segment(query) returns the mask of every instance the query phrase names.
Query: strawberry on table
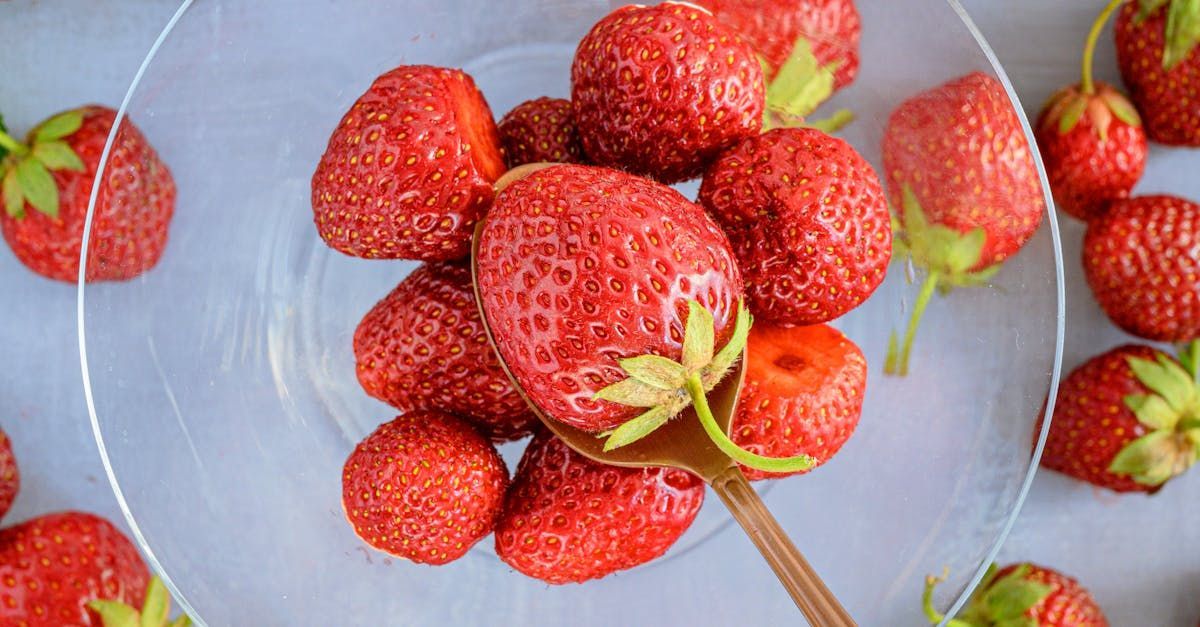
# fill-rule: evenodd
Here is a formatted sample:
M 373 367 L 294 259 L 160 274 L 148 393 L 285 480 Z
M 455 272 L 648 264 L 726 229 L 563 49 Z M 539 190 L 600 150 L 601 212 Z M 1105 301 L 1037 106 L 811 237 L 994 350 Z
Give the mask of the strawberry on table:
M 343 469 L 343 509 L 354 531 L 367 544 L 380 551 L 418 563 L 438 565 L 456 560 L 492 531 L 501 510 L 509 472 L 492 444 L 461 419 L 440 412 L 419 410 L 408 413 L 382 425 L 354 448 Z
M 1108 622 L 1101 609 L 1088 591 L 1074 579 L 1054 570 L 1029 563 L 1020 563 L 1001 568 L 992 565 L 967 605 L 956 618 L 950 619 L 946 624 L 951 627 L 1108 627 Z M 928 577 L 923 600 L 924 609 L 930 624 L 938 625 L 946 618 L 933 607 L 932 593 L 935 586 L 941 582 L 942 578 Z
M 1042 466 L 1117 492 L 1156 492 L 1169 480 L 1185 471 L 1200 458 L 1200 342 L 1193 342 L 1184 352 L 1179 361 L 1149 347 L 1133 345 L 1121 346 L 1091 359 L 1069 374 L 1062 383 L 1041 462 Z
M 605 465 L 583 457 L 545 430 L 533 439 L 520 462 L 495 532 L 495 549 L 500 558 L 521 573 L 554 584 L 576 583 L 598 578 L 651 561 L 666 552 L 689 527 L 703 504 L 705 489 L 702 480 L 682 470 L 659 468 L 628 469 Z
M 506 161 L 510 169 L 526 164 L 545 162 L 584 163 L 583 150 L 575 123 L 572 105 L 569 100 L 543 97 L 524 102 L 507 113 L 498 124 L 499 133 L 504 148 Z
M 474 226 L 493 199 L 492 183 L 504 173 L 505 167 L 499 136 L 490 108 L 470 76 L 459 70 L 424 66 L 401 66 L 379 76 L 344 116 L 332 136 L 312 179 L 312 204 L 317 231 L 329 246 L 346 254 L 363 258 L 435 260 L 459 259 L 468 255 Z
M 481 432 L 497 441 L 517 439 L 528 435 L 536 419 L 504 373 L 487 337 L 474 296 L 470 269 L 464 262 L 436 262 L 420 266 L 368 312 L 356 329 L 354 341 L 358 380 L 368 394 L 404 412 L 420 409 L 439 410 L 455 414 L 473 423 Z
M 700 201 L 729 237 L 745 280 L 749 307 L 758 318 L 782 325 L 810 325 L 830 321 L 861 305 L 883 281 L 892 252 L 892 234 L 885 194 L 874 170 L 849 144 L 815 129 L 776 129 L 749 139 L 723 155 L 707 170 L 700 192 Z
M 19 468 L 14 454 L 11 440 L 4 431 L 0 429 L 0 520 L 9 511 L 19 491 L 20 485 L 20 477 Z
M 105 144 L 116 119 L 116 110 L 94 105 L 59 113 L 33 128 L 24 144 L 9 136 L 0 123 L 0 180 L 4 211 L 0 211 L 0 232 L 18 259 L 33 271 L 48 278 L 69 282 L 77 280 L 87 210 Z M 87 281 L 115 281 L 133 279 L 156 265 L 164 252 L 177 193 L 171 174 L 147 140 L 129 120 L 123 121 L 109 157 L 94 214 L 86 275 Z
M 1097 301 L 1112 321 L 1129 333 L 1154 341 L 1183 342 L 1200 337 L 1200 205 L 1180 198 L 1161 195 L 1114 201 L 1103 214 L 1089 223 L 1083 246 L 1083 263 L 1086 279 Z
M 588 160 L 596 164 L 619 169 L 673 183 L 700 176 L 706 166 L 724 150 L 762 130 L 764 89 L 762 70 L 751 48 L 733 31 L 693 4 L 667 2 L 652 7 L 633 5 L 615 10 L 595 25 L 578 46 L 572 67 L 572 100 L 581 140 Z
M 1118 17 L 1115 35 L 1118 62 L 1123 79 L 1145 121 L 1146 131 L 1152 141 L 1170 145 L 1200 146 L 1200 25 L 1200 5 L 1193 0 L 1133 0 L 1125 4 Z
M 888 189 L 897 222 L 898 259 L 910 259 L 927 274 L 902 343 L 893 335 L 886 366 L 887 373 L 906 375 L 911 348 L 921 316 L 935 291 L 986 284 L 1002 264 L 1024 246 L 1040 225 L 1046 207 L 1041 183 L 1019 118 L 1003 86 L 992 76 L 976 72 L 921 94 L 903 103 L 890 115 L 883 142 L 883 159 Z

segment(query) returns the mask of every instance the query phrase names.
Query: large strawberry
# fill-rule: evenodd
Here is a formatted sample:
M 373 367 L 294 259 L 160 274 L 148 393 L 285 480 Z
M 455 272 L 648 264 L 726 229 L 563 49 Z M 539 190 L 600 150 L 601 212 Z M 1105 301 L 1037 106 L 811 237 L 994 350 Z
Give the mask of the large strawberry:
M 572 67 L 572 100 L 584 149 L 590 162 L 649 176 L 670 184 L 697 176 L 723 150 L 760 131 L 763 122 L 764 90 L 762 71 L 752 49 L 737 34 L 694 5 L 668 2 L 653 7 L 634 5 L 615 10 L 596 24 L 579 44 Z
M 88 106 L 55 115 L 33 129 L 24 144 L 7 135 L 0 124 L 0 177 L 5 211 L 0 212 L 0 231 L 19 260 L 33 271 L 52 279 L 73 282 L 78 278 L 84 225 L 91 195 L 105 144 L 116 119 L 116 112 L 106 107 Z M 128 280 L 152 268 L 163 255 L 177 192 L 171 174 L 139 130 L 128 119 L 123 121 L 111 151 L 99 190 L 89 245 L 87 281 Z
M 343 468 L 343 509 L 356 534 L 372 548 L 419 563 L 439 565 L 456 560 L 492 531 L 501 508 L 509 472 L 492 444 L 465 422 L 453 416 L 434 411 L 417 410 L 382 425 L 354 448 Z
M 1180 342 L 1200 338 L 1200 239 L 1200 205 L 1172 196 L 1147 196 L 1113 202 L 1103 214 L 1089 223 L 1083 246 L 1083 262 L 1086 278 L 1095 298 L 1113 322 L 1128 332 L 1150 340 Z
M 570 100 L 543 97 L 521 103 L 502 118 L 498 126 L 507 164 L 511 169 L 526 164 L 543 162 L 584 163 L 583 150 L 575 123 L 572 105 Z
M 910 352 L 921 316 L 935 290 L 986 284 L 1002 263 L 1021 249 L 1039 227 L 1046 207 L 1040 179 L 1020 119 L 1002 85 L 992 76 L 976 72 L 911 98 L 895 109 L 888 122 L 883 142 L 883 159 L 889 193 L 896 216 L 898 253 L 894 258 L 909 259 L 928 273 L 901 346 L 894 335 L 886 366 L 888 373 L 906 374 Z
M 20 475 L 11 440 L 4 431 L 0 429 L 0 520 L 9 511 L 19 491 L 20 485 Z
M 472 421 L 482 432 L 496 440 L 518 439 L 528 434 L 536 419 L 504 373 L 488 341 L 474 297 L 470 267 L 460 262 L 442 262 L 422 265 L 406 278 L 362 319 L 355 333 L 354 342 L 358 380 L 368 394 L 406 412 L 418 409 L 430 409 L 450 412 Z
M 949 627 L 1108 627 L 1108 621 L 1091 594 L 1074 579 L 1054 570 L 1029 563 L 1020 563 L 1001 568 L 992 565 L 962 613 L 944 623 Z M 933 607 L 932 594 L 934 588 L 943 578 L 928 577 L 923 600 L 925 612 L 932 625 L 942 624 L 946 618 Z
M 1117 57 L 1123 79 L 1144 119 L 1149 138 L 1157 142 L 1172 145 L 1200 146 L 1200 46 L 1200 5 L 1193 0 L 1136 0 L 1127 3 L 1119 14 L 1115 31 Z
M 188 627 L 192 624 L 190 618 L 183 613 L 174 620 L 170 620 L 170 595 L 162 581 L 156 577 L 152 577 L 144 594 L 145 600 L 140 609 L 120 601 L 104 599 L 89 602 L 87 607 L 99 617 L 103 627 Z
M 1177 361 L 1149 347 L 1132 345 L 1121 346 L 1089 360 L 1067 376 L 1062 383 L 1041 462 L 1042 466 L 1099 486 L 1120 492 L 1154 492 L 1200 459 L 1200 342 L 1193 342 Z
M 1063 89 L 1052 97 L 1040 114 L 1035 131 L 1057 207 L 1078 218 L 1086 220 L 1100 212 L 1108 201 L 1127 197 L 1144 172 L 1148 153 L 1147 139 L 1139 115 L 1132 104 L 1110 85 L 1094 83 L 1092 70 L 1095 46 L 1103 25 L 1124 0 L 1113 0 L 1096 21 L 1085 46 L 1082 83 Z
M 474 226 L 493 199 L 492 184 L 505 170 L 500 140 L 490 108 L 470 76 L 459 70 L 422 66 L 401 66 L 379 76 L 341 119 L 312 178 L 312 204 L 317 231 L 327 244 L 343 253 L 364 258 L 443 260 L 467 256 Z
M 745 281 L 749 305 L 756 317 L 781 325 L 810 325 L 838 318 L 864 302 L 884 280 L 893 245 L 886 197 L 873 168 L 849 144 L 815 129 L 776 129 L 747 140 L 718 159 L 707 171 L 700 192 L 700 202 L 724 229 L 733 246 Z
M 495 548 L 501 559 L 523 574 L 554 584 L 578 583 L 634 567 L 663 555 L 687 529 L 701 508 L 705 491 L 703 482 L 683 470 L 659 468 L 630 469 L 605 465 L 585 458 L 545 430 L 533 439 L 522 457 L 496 529 Z
M 788 328 L 759 323 L 752 328 L 748 341 L 746 374 L 731 432 L 734 442 L 752 452 L 771 457 L 810 455 L 821 464 L 832 458 L 852 435 L 860 418 L 867 380 L 867 363 L 859 347 L 837 330 L 827 325 Z M 746 477 L 753 480 L 785 476 L 743 467 Z
M 43 516 L 0 530 L 0 624 L 33 627 L 100 626 L 99 617 L 87 609 L 88 602 L 105 599 L 141 607 L 150 576 L 134 545 L 111 523 L 95 515 L 78 512 L 64 512 Z

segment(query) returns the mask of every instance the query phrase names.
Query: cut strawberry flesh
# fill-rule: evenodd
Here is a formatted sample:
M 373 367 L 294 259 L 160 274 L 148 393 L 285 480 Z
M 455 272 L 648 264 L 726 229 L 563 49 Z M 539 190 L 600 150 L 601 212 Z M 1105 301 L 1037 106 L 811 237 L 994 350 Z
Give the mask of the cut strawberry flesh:
M 471 158 L 477 169 L 490 182 L 494 182 L 507 171 L 500 147 L 499 134 L 490 108 L 483 96 L 473 84 L 462 80 L 446 80 L 446 86 L 451 96 L 459 129 L 470 148 Z

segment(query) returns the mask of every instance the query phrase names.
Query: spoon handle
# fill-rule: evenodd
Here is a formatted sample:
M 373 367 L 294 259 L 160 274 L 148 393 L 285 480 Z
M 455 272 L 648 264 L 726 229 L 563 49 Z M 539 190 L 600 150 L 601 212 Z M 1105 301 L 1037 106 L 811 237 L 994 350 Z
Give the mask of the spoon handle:
M 856 623 L 804 558 L 772 515 L 736 465 L 719 474 L 711 485 L 774 571 L 810 624 L 816 627 L 856 627 Z

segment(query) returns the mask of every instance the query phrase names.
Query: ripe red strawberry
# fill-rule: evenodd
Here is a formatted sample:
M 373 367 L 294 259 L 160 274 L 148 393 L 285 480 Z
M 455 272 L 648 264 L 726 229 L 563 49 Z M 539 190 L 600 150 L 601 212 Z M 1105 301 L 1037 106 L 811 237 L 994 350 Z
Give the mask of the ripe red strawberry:
M 0 175 L 5 211 L 0 213 L 0 231 L 19 260 L 36 273 L 57 280 L 73 282 L 78 278 L 84 223 L 103 148 L 116 119 L 116 112 L 106 107 L 88 106 L 55 115 L 31 131 L 24 145 L 7 135 L 0 124 Z M 174 209 L 176 190 L 172 175 L 142 134 L 129 120 L 123 121 L 109 158 L 104 181 L 100 186 L 89 246 L 88 281 L 129 280 L 151 269 L 162 256 L 168 237 L 168 228 Z
M 815 129 L 777 129 L 749 139 L 722 156 L 707 171 L 700 192 L 700 202 L 727 232 L 746 282 L 749 306 L 758 318 L 783 325 L 812 325 L 838 318 L 864 302 L 883 281 L 891 255 L 892 239 L 886 196 L 872 167 L 847 143 Z
M 544 162 L 584 163 L 583 150 L 575 123 L 572 105 L 569 100 L 543 97 L 522 103 L 506 114 L 499 123 L 498 127 L 508 167 L 513 168 L 524 164 Z
M 521 460 L 496 529 L 495 548 L 501 559 L 523 574 L 554 584 L 576 583 L 603 577 L 650 561 L 664 554 L 689 527 L 703 504 L 705 484 L 684 470 L 658 468 L 630 469 L 604 465 L 584 457 L 544 430 L 533 439 Z
M 78 512 L 64 512 L 43 516 L 0 530 L 0 624 L 30 627 L 100 626 L 100 618 L 86 607 L 89 602 L 101 599 L 121 602 L 137 607 L 141 606 L 150 576 L 134 545 L 111 523 L 95 515 Z
M 358 379 L 366 392 L 406 413 L 418 409 L 440 410 L 458 415 L 470 421 L 486 435 L 498 441 L 517 439 L 528 435 L 536 419 L 508 379 L 487 339 L 473 291 L 470 267 L 460 261 L 424 264 L 406 278 L 365 316 L 356 330 L 354 342 Z
M 831 459 L 852 435 L 859 421 L 866 387 L 867 365 L 861 349 L 839 331 L 826 325 L 788 328 L 757 323 L 749 334 L 746 376 L 732 430 L 734 442 L 755 453 L 773 458 L 807 454 L 815 458 L 818 465 Z M 743 467 L 746 477 L 753 480 L 786 476 Z
M 492 531 L 501 508 L 508 481 L 507 469 L 495 448 L 466 422 L 445 413 L 417 410 L 383 424 L 357 446 L 345 463 L 343 475 L 343 509 L 356 534 L 372 548 L 419 563 L 439 565 L 456 560 Z
M 1194 343 L 1185 353 L 1181 363 L 1148 347 L 1132 345 L 1121 346 L 1089 360 L 1068 375 L 1062 382 L 1041 464 L 1045 467 L 1117 492 L 1156 492 L 1170 479 L 1184 471 L 1200 458 L 1200 380 L 1196 377 L 1200 364 L 1200 343 Z
M 331 247 L 346 254 L 365 258 L 442 260 L 466 257 L 474 227 L 493 199 L 492 184 L 505 170 L 500 140 L 489 106 L 469 75 L 459 70 L 422 66 L 401 66 L 378 77 L 345 115 L 335 131 L 312 179 L 312 204 L 318 233 Z
M 1115 30 L 1117 57 L 1123 79 L 1144 119 L 1150 140 L 1169 145 L 1200 146 L 1200 48 L 1200 6 L 1190 0 L 1139 0 L 1126 3 L 1119 15 Z
M 4 431 L 0 429 L 0 519 L 10 510 L 20 488 L 20 475 L 19 470 L 10 439 Z
M 1045 211 L 1045 200 L 1033 157 L 1019 118 L 1003 86 L 991 76 L 976 72 L 907 100 L 890 115 L 883 142 L 883 159 L 889 193 L 896 215 L 901 258 L 909 257 L 928 274 L 903 343 L 893 341 L 886 368 L 889 373 L 906 374 L 911 346 L 921 316 L 934 290 L 986 284 L 1002 263 L 1019 250 L 1036 232 Z
M 725 149 L 760 131 L 763 122 L 764 92 L 762 70 L 751 48 L 736 34 L 703 10 L 688 4 L 669 2 L 650 7 L 634 5 L 618 9 L 597 23 L 579 44 L 572 67 L 572 100 L 585 153 L 591 162 L 674 183 L 695 177 Z
M 1054 570 L 1028 563 L 1019 563 L 999 569 L 993 565 L 963 611 L 948 624 L 958 627 L 988 627 L 1002 625 L 1048 627 L 1108 627 L 1108 621 L 1090 593 L 1075 580 Z M 925 611 L 931 624 L 940 624 L 945 618 L 932 607 L 932 590 L 942 579 L 928 577 L 924 599 Z
M 1147 196 L 1113 202 L 1105 213 L 1090 222 L 1084 239 L 1083 262 L 1086 278 L 1095 298 L 1114 323 L 1130 333 L 1155 341 L 1180 342 L 1200 338 L 1200 256 L 1197 252 L 1197 244 L 1200 240 L 1200 205 L 1170 196 Z

